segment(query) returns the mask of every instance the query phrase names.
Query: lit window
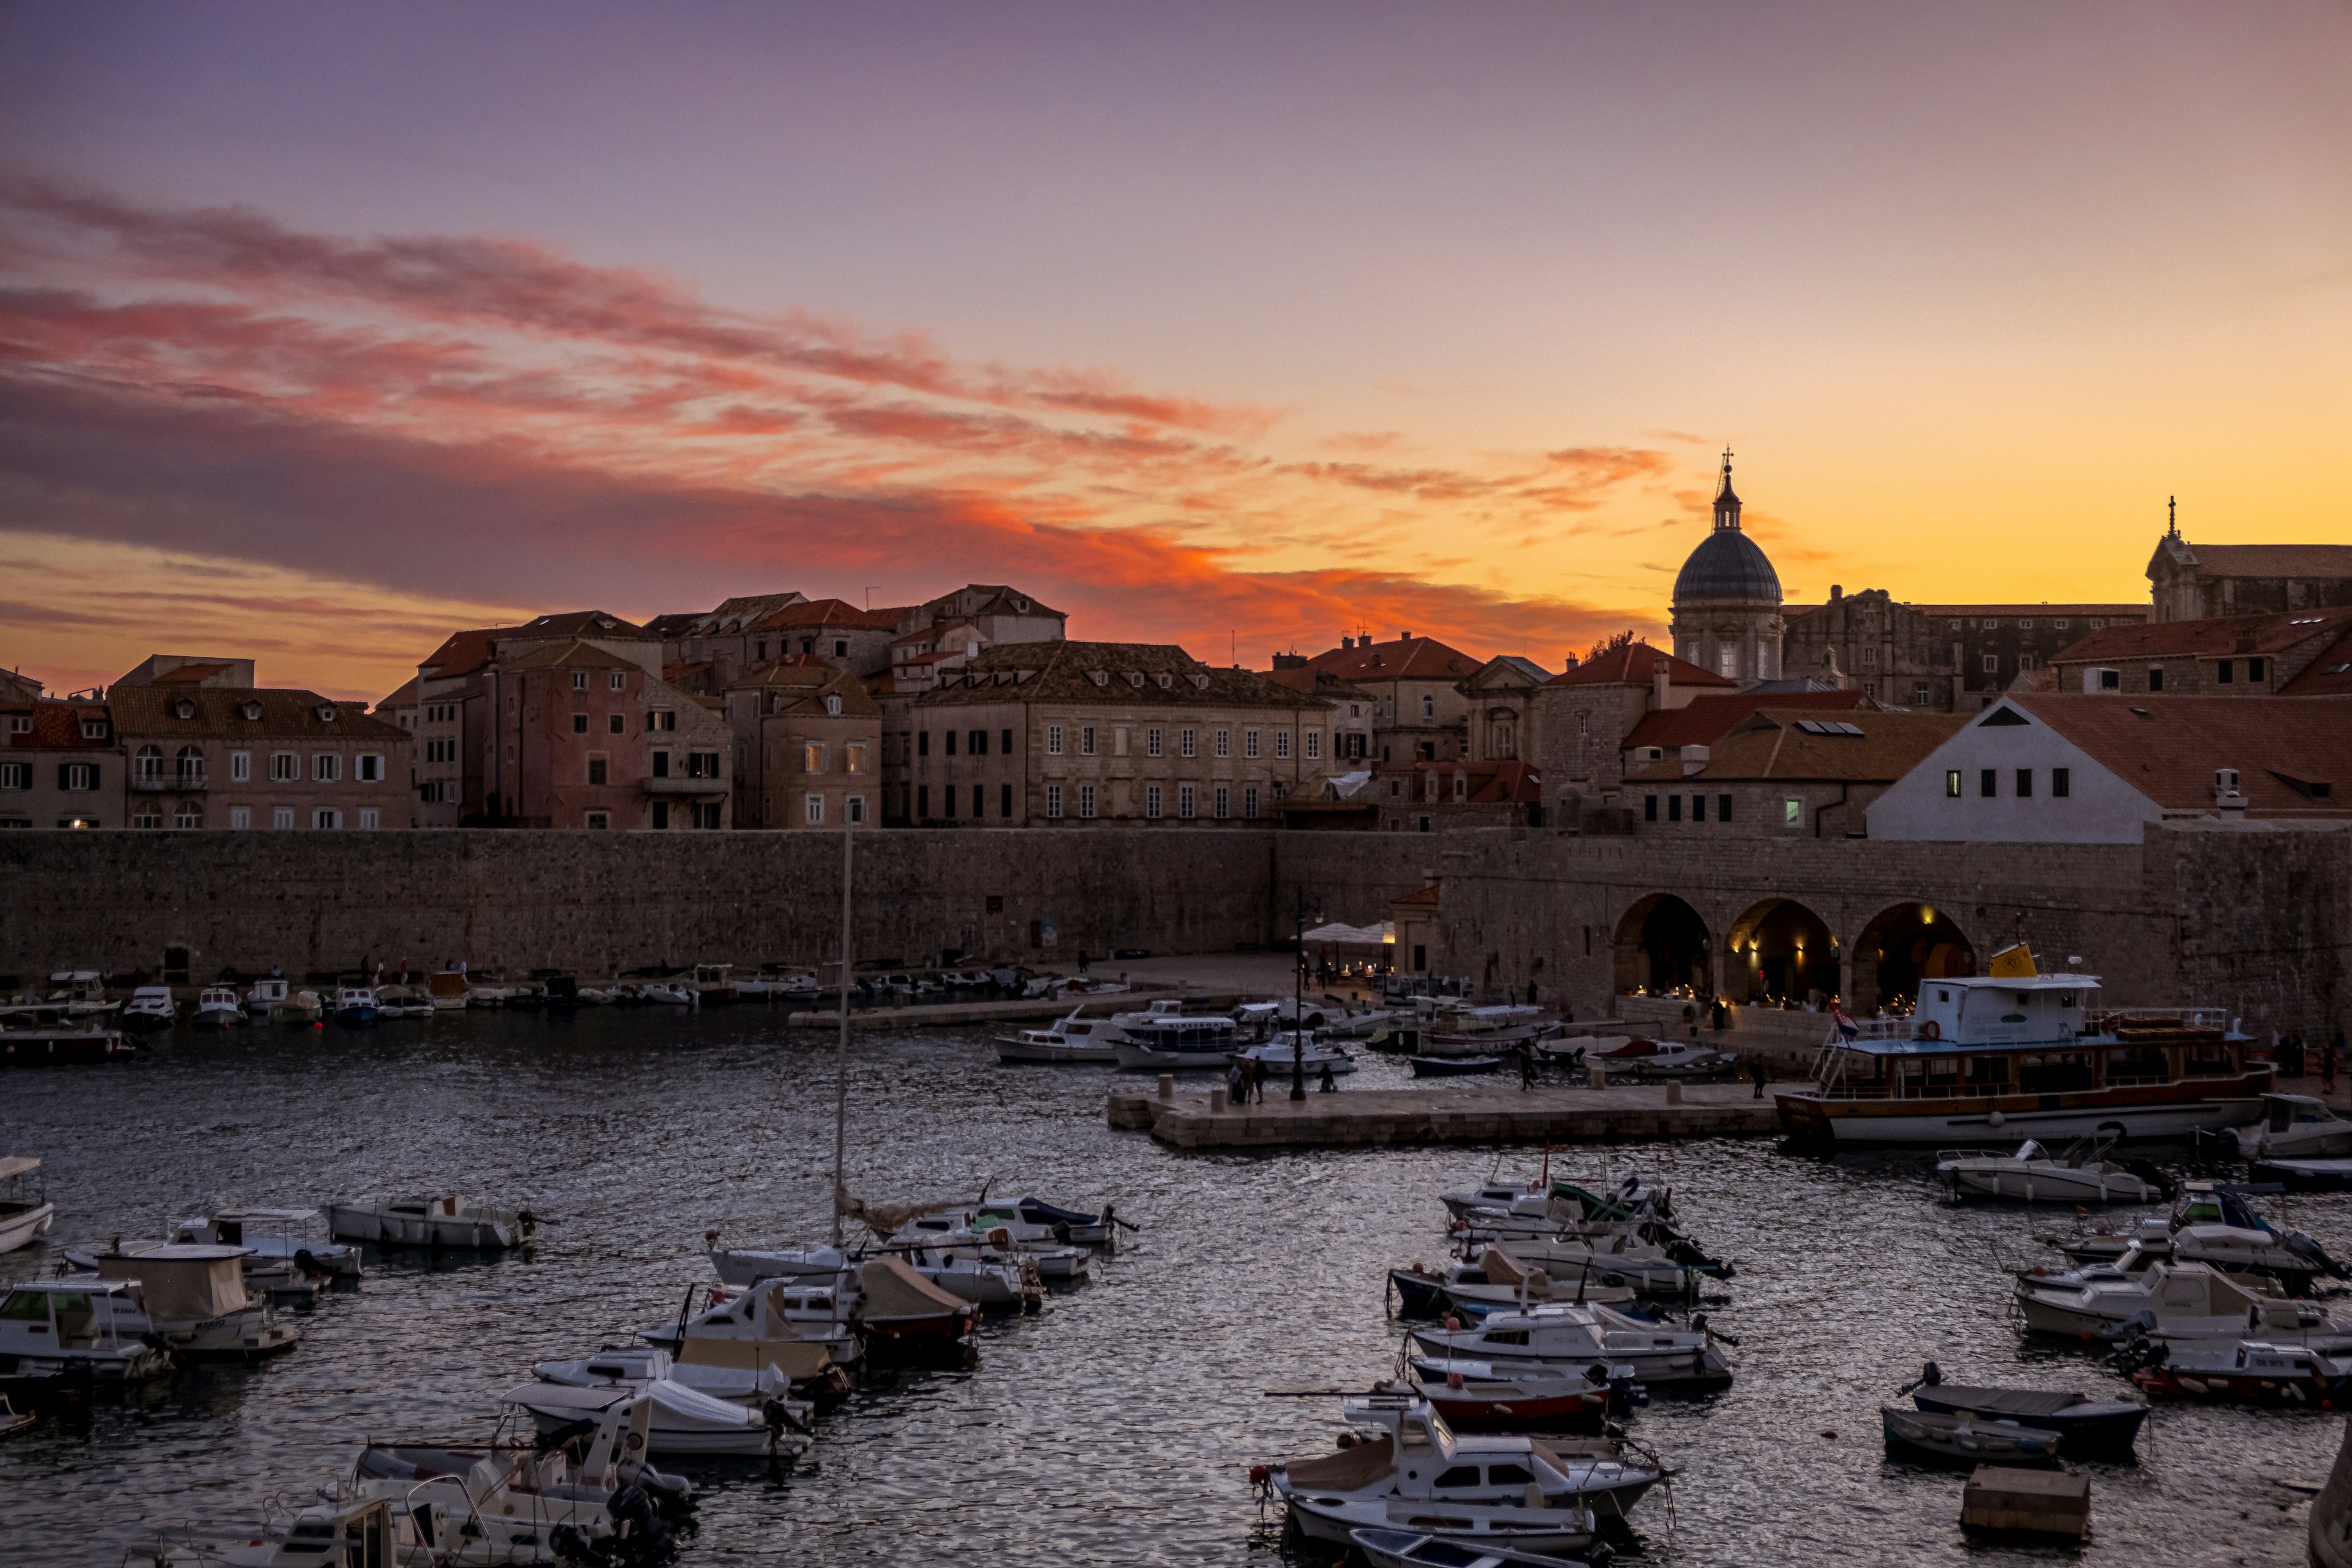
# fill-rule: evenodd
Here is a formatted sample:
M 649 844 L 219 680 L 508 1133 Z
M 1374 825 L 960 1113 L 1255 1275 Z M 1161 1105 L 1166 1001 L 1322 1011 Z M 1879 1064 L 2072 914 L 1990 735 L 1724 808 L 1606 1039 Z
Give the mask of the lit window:
M 852 773 L 859 773 L 866 771 L 866 746 L 860 742 L 849 742 L 845 745 L 845 771 Z
M 1791 827 L 1802 826 L 1802 806 L 1801 801 L 1794 799 L 1785 799 L 1784 804 L 1784 826 Z
M 1948 798 L 1959 798 L 1962 794 L 1961 783 L 1962 775 L 1960 770 L 1947 770 L 1945 776 L 1945 794 Z
M 827 771 L 828 759 L 826 743 L 814 742 L 803 743 L 803 769 L 804 773 L 822 773 Z

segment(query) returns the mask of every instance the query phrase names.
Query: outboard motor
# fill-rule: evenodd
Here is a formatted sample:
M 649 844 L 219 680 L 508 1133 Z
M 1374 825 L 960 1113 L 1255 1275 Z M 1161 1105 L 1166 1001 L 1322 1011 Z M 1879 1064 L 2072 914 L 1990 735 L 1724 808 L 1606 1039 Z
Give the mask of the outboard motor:
M 2331 1258 L 2315 1239 L 2305 1233 L 2298 1231 L 2287 1234 L 2281 1239 L 2290 1250 L 2314 1263 L 2322 1272 L 2337 1279 L 2348 1278 L 2345 1268 Z
M 586 1536 L 575 1527 L 567 1523 L 555 1526 L 549 1534 L 549 1546 L 557 1563 L 571 1568 L 608 1568 L 614 1560 L 604 1546 Z
M 614 1559 L 635 1564 L 653 1564 L 666 1562 L 674 1551 L 669 1527 L 658 1515 L 646 1490 L 632 1482 L 613 1492 L 604 1505 L 614 1524 Z

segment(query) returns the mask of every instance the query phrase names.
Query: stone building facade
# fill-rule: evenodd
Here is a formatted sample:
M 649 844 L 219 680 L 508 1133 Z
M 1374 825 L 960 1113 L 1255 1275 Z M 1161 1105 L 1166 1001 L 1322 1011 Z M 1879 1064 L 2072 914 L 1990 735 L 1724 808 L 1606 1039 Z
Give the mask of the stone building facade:
M 1531 762 L 1540 754 L 1540 743 L 1535 732 L 1535 693 L 1556 673 L 1522 656 L 1496 656 L 1460 684 L 1467 704 L 1465 756 L 1478 763 Z
M 115 742 L 107 704 L 96 698 L 48 699 L 36 683 L 0 683 L 0 830 L 118 828 L 126 826 L 126 760 Z
M 1854 689 L 1885 704 L 1948 712 L 1979 710 L 2009 688 L 2018 676 L 2050 668 L 2060 653 L 2086 634 L 2118 626 L 2137 626 L 2149 618 L 2147 605 L 2122 603 L 1924 605 L 1897 602 L 1883 588 L 1847 595 L 1834 584 L 1825 605 L 1789 607 L 1782 663 L 1789 678 L 1808 678 Z
M 1741 685 L 1779 679 L 1782 672 L 1782 591 L 1777 574 L 1762 550 L 1740 530 L 1742 503 L 1732 485 L 1730 453 L 1726 451 L 1714 503 L 1712 531 L 1685 561 L 1673 590 L 1671 637 L 1675 654 L 1685 661 Z
M 270 830 L 404 829 L 412 826 L 406 771 L 407 732 L 369 715 L 365 703 L 341 703 L 304 689 L 161 683 L 111 687 L 107 704 L 122 763 L 121 824 L 136 828 Z
M 635 662 L 584 641 L 541 644 L 494 664 L 499 707 L 488 714 L 484 826 L 613 831 L 719 828 L 730 826 L 731 741 L 716 700 L 670 686 Z
M 1087 826 L 1114 824 L 1186 827 L 1272 819 L 1275 802 L 1328 772 L 1333 705 L 1251 671 L 1208 667 L 1172 645 L 1063 642 L 1001 644 L 971 659 L 911 704 L 907 742 L 889 748 L 904 775 L 886 805 L 886 819 L 919 825 Z
M 2052 658 L 2056 690 L 2063 693 L 2265 696 L 2284 693 L 2315 667 L 2331 661 L 2352 630 L 2352 605 L 2208 620 L 2170 620 L 2112 626 L 2077 640 Z
M 1539 749 L 1534 760 L 1553 820 L 1564 826 L 1575 818 L 1571 801 L 1612 795 L 1622 779 L 1624 739 L 1647 714 L 1682 708 L 1699 696 L 1736 692 L 1738 682 L 1638 641 L 1609 648 L 1549 679 L 1530 695 L 1530 726 Z
M 726 715 L 735 751 L 735 826 L 808 831 L 877 824 L 880 814 L 882 712 L 863 680 L 815 656 L 795 653 L 745 672 L 726 693 Z
M 1343 637 L 1341 647 L 1307 658 L 1304 668 L 1340 679 L 1371 695 L 1373 711 L 1369 762 L 1389 763 L 1459 758 L 1466 754 L 1469 700 L 1460 684 L 1481 669 L 1481 661 L 1438 641 L 1404 631 L 1391 642 L 1376 642 L 1369 637 Z
M 2327 606 L 2352 605 L 2352 543 L 2199 545 L 2179 535 L 2176 521 L 2160 540 L 2147 565 L 2155 620 L 2205 620 L 2268 613 L 2297 613 Z
M 1631 763 L 1622 789 L 1638 836 L 1674 835 L 1717 838 L 1864 836 L 1869 805 L 1955 732 L 1965 721 L 1956 715 L 1885 711 L 1871 706 L 1833 710 L 1811 705 L 1796 708 L 1760 707 L 1709 743 L 1686 744 L 1651 762 L 1638 756 Z

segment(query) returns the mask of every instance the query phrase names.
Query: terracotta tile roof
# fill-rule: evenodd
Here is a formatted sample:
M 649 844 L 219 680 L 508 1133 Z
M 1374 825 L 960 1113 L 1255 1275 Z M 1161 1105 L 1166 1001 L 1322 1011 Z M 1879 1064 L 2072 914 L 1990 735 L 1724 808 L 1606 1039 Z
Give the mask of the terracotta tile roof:
M 2352 694 L 2352 632 L 2323 653 L 2277 693 L 2283 697 L 2300 697 Z
M 810 656 L 790 655 L 750 668 L 728 686 L 729 692 L 750 689 L 784 699 L 784 707 L 775 711 L 789 711 L 803 706 L 818 706 L 828 694 L 841 697 L 844 716 L 877 717 L 881 710 L 860 678 Z
M 2105 628 L 2077 640 L 2053 656 L 2052 663 L 2077 664 L 2155 658 L 2278 653 L 2352 626 L 2352 605 L 2306 610 L 2213 619 L 2168 621 Z
M 754 623 L 753 630 L 772 630 L 788 627 L 829 626 L 896 632 L 898 617 L 887 612 L 865 611 L 836 598 L 799 601 L 769 613 Z
M 1403 766 L 1379 770 L 1384 775 L 1403 774 L 1414 780 L 1406 788 L 1413 800 L 1422 804 L 1542 804 L 1540 773 L 1533 765 L 1523 761 L 1477 762 L 1457 761 L 1420 761 Z M 1424 799 L 1425 779 L 1433 773 L 1440 779 L 1440 792 L 1434 802 Z M 1459 800 L 1454 795 L 1452 780 L 1456 773 L 1467 774 L 1466 794 Z
M 1355 647 L 1328 650 L 1309 659 L 1307 668 L 1328 671 L 1340 679 L 1354 680 L 1433 679 L 1455 682 L 1476 672 L 1485 663 L 1431 637 L 1410 637 L 1384 643 L 1360 644 Z
M 1893 606 L 1932 617 L 2044 618 L 2061 616 L 2145 618 L 2153 612 L 2147 602 L 2096 603 L 1976 604 L 1921 604 L 1895 601 Z M 1825 604 L 1784 606 L 1784 617 L 1792 620 L 1828 607 Z M 1855 595 L 1840 603 L 1851 603 Z
M 2201 576 L 2250 578 L 2329 578 L 2352 579 L 2352 544 L 2314 543 L 2216 545 L 2189 542 L 2188 549 Z
M 492 640 L 502 628 L 475 628 L 450 634 L 440 647 L 420 663 L 420 676 L 439 679 L 459 677 L 485 668 L 490 662 Z
M 501 640 L 526 641 L 592 637 L 606 640 L 659 640 L 645 628 L 602 611 L 591 610 L 550 614 L 514 626 L 467 629 L 450 634 L 437 649 L 420 663 L 420 673 L 430 679 L 446 679 L 468 674 L 487 667 L 494 656 L 496 644 Z
M 954 682 L 916 698 L 917 707 L 1007 701 L 1114 704 L 1124 707 L 1252 707 L 1288 710 L 1328 709 L 1328 703 L 1272 681 L 1261 673 L 1204 665 L 1174 645 L 1054 641 L 1001 644 L 986 649 L 949 678 Z M 1093 678 L 1098 672 L 1108 679 L 1099 686 Z
M 1637 641 L 1626 646 L 1613 648 L 1548 679 L 1546 685 L 1622 684 L 1650 686 L 1656 661 L 1663 659 L 1667 664 L 1671 683 L 1679 686 L 1706 686 L 1736 689 L 1737 682 L 1684 660 L 1646 642 Z
M 115 687 L 108 700 L 117 735 L 128 742 L 207 738 L 255 738 L 368 742 L 388 744 L 406 741 L 407 731 L 369 715 L 364 703 L 334 701 L 304 689 L 173 689 L 153 686 Z M 191 717 L 179 717 L 180 704 L 191 705 Z
M 2259 816 L 2352 816 L 2352 697 L 2319 697 L 2294 702 L 2229 697 L 2133 697 L 2036 694 L 2006 700 L 2052 729 L 2166 809 L 2211 811 L 2215 769 L 2236 768 L 2252 813 Z M 2328 786 L 2326 795 L 2315 797 L 2306 790 L 2313 784 Z
M 80 730 L 85 716 L 110 721 L 105 702 L 42 699 L 29 704 L 34 728 L 26 733 L 0 735 L 0 741 L 12 749 L 48 751 L 106 750 L 114 744 L 110 727 L 97 738 L 86 738 Z M 26 704 L 11 704 L 11 710 L 23 713 Z
M 1339 700 L 1370 701 L 1375 700 L 1372 694 L 1329 671 L 1304 667 L 1295 667 L 1266 672 L 1265 678 L 1275 683 L 1302 693 Z
M 374 704 L 373 711 L 381 715 L 392 710 L 417 705 L 418 700 L 419 679 L 413 677 L 401 686 Z
M 520 672 L 554 668 L 620 671 L 640 671 L 642 667 L 583 640 L 572 640 L 537 646 L 501 661 L 507 670 Z
M 1890 783 L 1905 774 L 1969 722 L 1972 715 L 1851 710 L 1828 712 L 1802 708 L 1762 709 L 1710 745 L 1708 763 L 1698 773 L 1686 775 L 1677 756 L 1626 772 L 1628 783 L 1669 783 L 1690 779 L 1710 783 L 1769 780 Z M 1860 734 L 1818 731 L 1832 726 L 1861 731 Z
M 663 666 L 662 679 L 669 684 L 682 686 L 696 677 L 715 668 L 715 661 L 709 659 L 689 661 L 671 661 Z
M 1438 906 L 1441 902 L 1441 881 L 1432 880 L 1425 887 L 1399 896 L 1390 900 L 1392 905 L 1401 904 L 1422 906 Z
M 1689 744 L 1710 744 L 1761 708 L 1825 710 L 1870 708 L 1878 706 L 1857 689 L 1813 692 L 1763 692 L 1712 693 L 1696 697 L 1687 706 L 1648 712 L 1631 730 L 1622 743 L 1625 749 L 1661 747 L 1672 750 Z

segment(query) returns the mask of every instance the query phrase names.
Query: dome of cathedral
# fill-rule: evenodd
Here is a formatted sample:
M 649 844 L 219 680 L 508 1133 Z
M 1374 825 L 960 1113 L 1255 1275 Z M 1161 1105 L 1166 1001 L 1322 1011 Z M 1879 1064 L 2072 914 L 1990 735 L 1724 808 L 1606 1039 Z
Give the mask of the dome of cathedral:
M 1736 526 L 1718 526 L 1694 550 L 1682 567 L 1675 584 L 1672 599 L 1676 605 L 1701 601 L 1733 600 L 1780 602 L 1783 594 L 1776 572 L 1762 549 Z

